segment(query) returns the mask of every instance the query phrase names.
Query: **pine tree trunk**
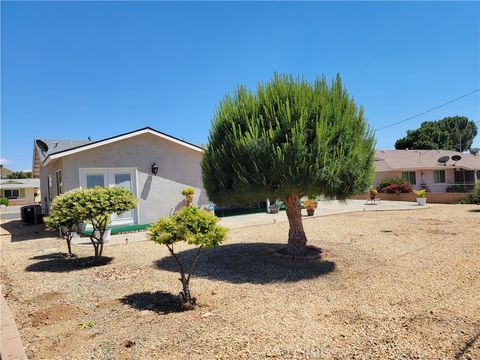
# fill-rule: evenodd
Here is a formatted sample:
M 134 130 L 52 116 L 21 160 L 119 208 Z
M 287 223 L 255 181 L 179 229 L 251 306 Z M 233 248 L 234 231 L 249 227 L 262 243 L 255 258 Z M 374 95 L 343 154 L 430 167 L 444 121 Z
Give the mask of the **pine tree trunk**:
M 288 250 L 289 254 L 294 255 L 301 255 L 305 252 L 307 240 L 303 227 L 301 209 L 300 202 L 300 198 L 298 194 L 293 194 L 288 197 L 285 202 L 286 208 L 286 212 L 290 227 L 289 231 L 288 246 Z

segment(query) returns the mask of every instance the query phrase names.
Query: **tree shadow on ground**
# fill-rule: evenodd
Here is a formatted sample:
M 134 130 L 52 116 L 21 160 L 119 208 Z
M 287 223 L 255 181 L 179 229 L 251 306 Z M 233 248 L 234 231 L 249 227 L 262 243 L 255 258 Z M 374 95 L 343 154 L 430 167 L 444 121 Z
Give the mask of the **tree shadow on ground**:
M 472 209 L 468 210 L 469 212 L 478 213 L 480 212 L 480 209 Z
M 22 241 L 40 239 L 45 238 L 49 238 L 58 236 L 58 232 L 53 231 L 46 231 L 44 224 L 34 225 L 22 225 L 22 220 L 14 220 L 1 223 L 0 226 L 2 229 L 1 236 L 6 236 L 11 235 L 11 242 L 15 242 Z
M 65 254 L 61 253 L 53 253 L 30 258 L 33 259 L 38 259 L 43 261 L 28 265 L 25 269 L 28 272 L 53 272 L 55 273 L 68 272 L 103 266 L 109 264 L 113 259 L 113 257 L 102 257 L 98 259 L 92 256 L 91 257 L 77 258 L 65 258 Z
M 181 312 L 181 309 L 178 296 L 170 293 L 161 291 L 155 292 L 144 292 L 127 295 L 120 299 L 122 303 L 130 306 L 138 310 L 148 310 L 153 311 L 160 314 L 166 314 L 174 312 Z
M 285 248 L 285 244 L 253 243 L 238 243 L 240 244 L 223 245 L 216 248 L 202 250 L 201 254 L 194 272 L 195 276 L 241 284 L 244 283 L 265 284 L 279 282 L 293 282 L 315 278 L 332 272 L 335 268 L 335 263 L 327 260 L 306 261 L 277 258 L 272 255 L 276 251 Z M 179 272 L 173 258 L 169 256 L 155 261 L 155 265 L 160 269 L 175 272 Z M 183 251 L 178 254 L 182 262 L 190 264 L 195 251 L 194 249 Z

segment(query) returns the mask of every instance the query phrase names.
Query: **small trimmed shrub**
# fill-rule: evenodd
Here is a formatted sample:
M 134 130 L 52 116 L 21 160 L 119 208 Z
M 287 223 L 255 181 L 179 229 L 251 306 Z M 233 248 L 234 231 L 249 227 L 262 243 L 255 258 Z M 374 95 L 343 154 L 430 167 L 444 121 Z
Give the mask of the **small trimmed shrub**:
M 74 257 L 71 248 L 71 241 L 78 226 L 79 216 L 77 209 L 78 193 L 74 191 L 70 192 L 67 192 L 56 197 L 53 201 L 50 210 L 49 216 L 44 218 L 44 221 L 48 230 L 57 230 L 62 227 L 62 236 L 67 242 L 68 253 L 69 257 Z
M 409 193 L 413 191 L 411 184 L 407 181 L 401 178 L 397 177 L 390 178 L 386 178 L 382 179 L 377 187 L 378 191 L 382 193 L 396 194 L 405 193 Z
M 6 198 L 0 198 L 0 205 L 3 205 L 8 206 L 9 200 Z
M 480 194 L 480 180 L 479 180 L 476 185 L 476 192 L 479 196 Z
M 194 189 L 190 187 L 187 187 L 182 190 L 182 195 L 185 196 L 190 195 L 194 195 L 195 191 Z
M 185 196 L 185 200 L 187 204 L 188 205 L 189 205 L 193 202 L 193 198 L 195 191 L 194 189 L 190 187 L 183 188 L 182 195 Z
M 205 247 L 209 248 L 220 245 L 226 238 L 227 229 L 217 225 L 218 219 L 207 210 L 201 210 L 193 206 L 188 206 L 183 208 L 173 215 L 169 217 L 160 219 L 153 225 L 149 227 L 148 237 L 156 243 L 166 245 L 180 272 L 180 280 L 182 284 L 183 290 L 180 294 L 180 299 L 181 305 L 184 310 L 189 310 L 195 308 L 196 300 L 191 294 L 189 285 L 191 276 L 199 257 L 201 249 Z M 174 244 L 178 242 L 186 242 L 191 245 L 196 245 L 196 250 L 193 259 L 189 266 L 180 260 L 174 249 Z
M 81 189 L 74 191 L 77 195 L 75 211 L 76 210 L 80 221 L 91 224 L 93 229 L 90 239 L 95 251 L 95 258 L 101 257 L 103 253 L 104 235 L 112 221 L 112 214 L 120 215 L 135 208 L 137 200 L 128 190 L 122 187 L 96 187 L 88 189 Z

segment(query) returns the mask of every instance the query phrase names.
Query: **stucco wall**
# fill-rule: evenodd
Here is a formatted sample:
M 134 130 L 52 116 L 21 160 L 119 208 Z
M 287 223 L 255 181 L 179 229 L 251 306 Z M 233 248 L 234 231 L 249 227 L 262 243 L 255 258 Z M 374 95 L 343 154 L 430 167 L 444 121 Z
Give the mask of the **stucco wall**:
M 150 223 L 161 217 L 168 216 L 183 205 L 182 189 L 188 186 L 195 188 L 194 203 L 201 206 L 209 203 L 206 193 L 202 186 L 201 171 L 200 164 L 202 153 L 168 141 L 151 134 L 144 134 L 67 156 L 63 158 L 63 191 L 80 188 L 80 181 L 79 168 L 117 168 L 128 167 L 137 169 L 137 195 L 139 202 L 139 223 Z M 45 170 L 52 175 L 52 197 L 56 191 L 55 176 L 56 166 L 49 164 Z M 159 173 L 155 176 L 151 174 L 151 165 L 155 162 L 159 167 Z

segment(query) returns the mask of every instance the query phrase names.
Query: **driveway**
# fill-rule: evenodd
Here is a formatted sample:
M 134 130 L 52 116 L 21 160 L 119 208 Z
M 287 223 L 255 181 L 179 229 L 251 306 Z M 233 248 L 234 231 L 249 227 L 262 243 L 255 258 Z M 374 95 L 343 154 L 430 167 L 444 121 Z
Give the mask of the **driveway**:
M 20 210 L 21 206 L 7 206 L 9 207 L 0 208 L 0 219 L 3 220 L 9 220 L 20 219 L 21 217 Z

